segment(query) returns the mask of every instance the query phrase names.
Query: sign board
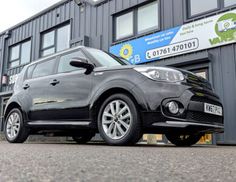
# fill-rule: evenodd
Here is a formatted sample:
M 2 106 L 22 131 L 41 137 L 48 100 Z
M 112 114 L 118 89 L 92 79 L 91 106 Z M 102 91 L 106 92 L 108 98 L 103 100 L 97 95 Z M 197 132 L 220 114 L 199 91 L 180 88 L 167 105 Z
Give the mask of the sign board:
M 110 49 L 110 52 L 118 56 L 120 56 L 128 60 L 133 64 L 139 64 L 158 60 L 178 55 L 194 52 L 228 44 L 236 42 L 236 10 L 234 10 L 214 16 L 190 23 L 167 30 L 143 37 L 112 46 Z

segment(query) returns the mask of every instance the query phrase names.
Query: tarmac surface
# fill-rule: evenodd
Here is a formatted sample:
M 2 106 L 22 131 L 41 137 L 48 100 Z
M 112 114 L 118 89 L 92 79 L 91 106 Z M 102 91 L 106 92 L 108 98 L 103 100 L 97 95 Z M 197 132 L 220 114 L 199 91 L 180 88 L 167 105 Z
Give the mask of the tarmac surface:
M 196 146 L 188 148 L 180 148 L 169 145 L 138 145 L 131 147 L 114 147 L 103 144 L 92 143 L 87 145 L 79 145 L 72 143 L 37 143 L 15 144 L 9 144 L 5 142 L 0 142 L 0 182 L 10 181 L 14 182 L 41 181 L 46 182 L 53 181 L 57 182 L 61 181 L 66 182 L 76 181 L 80 182 L 85 181 L 109 181 L 142 181 L 155 182 L 172 181 L 176 182 L 189 181 L 200 181 L 209 182 L 213 181 L 236 182 L 236 147 L 216 146 Z

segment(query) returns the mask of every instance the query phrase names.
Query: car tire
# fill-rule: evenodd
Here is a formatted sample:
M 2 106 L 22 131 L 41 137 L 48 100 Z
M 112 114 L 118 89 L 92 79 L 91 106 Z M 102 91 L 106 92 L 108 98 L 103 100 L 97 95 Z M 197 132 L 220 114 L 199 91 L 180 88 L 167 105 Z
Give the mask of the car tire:
M 202 135 L 198 134 L 200 135 L 190 135 L 174 134 L 166 134 L 166 138 L 173 144 L 180 147 L 184 147 L 191 146 L 195 144 L 201 139 Z
M 76 143 L 81 144 L 85 144 L 89 142 L 90 140 L 91 142 L 91 140 L 95 135 L 95 133 L 87 133 L 89 134 L 84 134 L 80 136 L 72 136 L 72 138 Z
M 100 109 L 98 116 L 98 126 L 99 132 L 101 136 L 107 144 L 112 145 L 132 145 L 138 142 L 142 135 L 141 128 L 141 122 L 137 108 L 134 101 L 128 95 L 122 94 L 114 94 L 104 101 Z
M 21 143 L 25 142 L 29 135 L 29 129 L 24 126 L 24 122 L 23 118 L 22 113 L 19 108 L 15 108 L 11 110 L 7 116 L 5 123 L 4 131 L 6 140 L 11 143 Z

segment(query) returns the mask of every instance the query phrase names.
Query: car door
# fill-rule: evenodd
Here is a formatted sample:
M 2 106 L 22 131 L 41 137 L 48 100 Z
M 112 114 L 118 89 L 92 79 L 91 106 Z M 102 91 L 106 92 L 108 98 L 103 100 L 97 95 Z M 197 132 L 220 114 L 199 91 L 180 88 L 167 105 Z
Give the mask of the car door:
M 29 105 L 28 117 L 30 121 L 48 120 L 48 112 L 47 114 L 49 101 L 48 88 L 51 80 L 50 76 L 51 77 L 55 69 L 56 61 L 56 57 L 53 58 L 31 66 L 27 70 L 32 69 L 31 78 L 24 81 L 23 85 L 23 89 L 27 90 L 27 96 L 29 99 L 30 107 Z
M 89 108 L 88 108 L 90 88 L 91 88 L 91 75 L 84 75 L 85 70 L 80 68 L 73 67 L 69 64 L 72 58 L 81 58 L 86 59 L 85 55 L 83 54 L 81 50 L 75 50 L 77 51 L 67 53 L 67 54 L 61 56 L 58 61 L 58 65 L 57 74 L 51 77 L 51 83 L 52 83 L 49 87 L 48 93 L 50 98 L 49 105 L 49 113 L 50 120 L 60 120 L 64 121 L 69 120 L 80 120 L 85 121 L 89 119 Z

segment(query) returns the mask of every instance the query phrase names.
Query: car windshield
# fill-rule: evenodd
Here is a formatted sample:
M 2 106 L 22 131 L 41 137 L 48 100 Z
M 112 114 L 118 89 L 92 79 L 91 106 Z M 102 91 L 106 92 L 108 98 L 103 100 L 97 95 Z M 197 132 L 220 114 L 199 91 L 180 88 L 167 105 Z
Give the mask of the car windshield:
M 100 50 L 89 48 L 87 48 L 87 50 L 94 58 L 95 59 L 103 66 L 108 67 L 123 65 L 129 65 L 129 62 L 126 60 L 122 58 L 116 56 L 112 54 L 104 52 Z

